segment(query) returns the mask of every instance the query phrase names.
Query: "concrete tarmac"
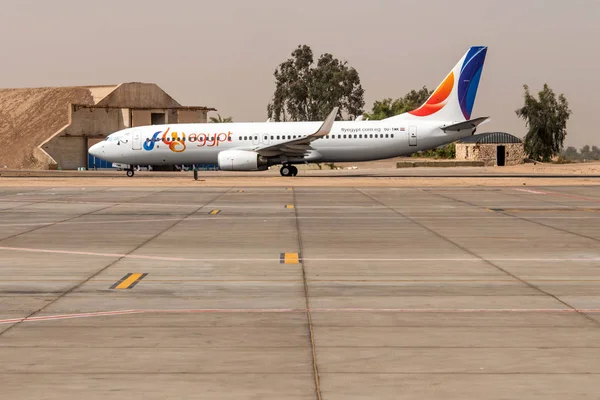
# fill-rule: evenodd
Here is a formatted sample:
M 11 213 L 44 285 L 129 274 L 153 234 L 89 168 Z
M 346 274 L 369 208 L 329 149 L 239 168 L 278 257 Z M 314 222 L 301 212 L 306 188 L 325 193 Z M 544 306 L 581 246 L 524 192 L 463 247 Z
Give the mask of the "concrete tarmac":
M 540 187 L 422 187 L 399 188 L 253 187 L 131 187 L 0 187 L 0 385 L 2 398 L 13 399 L 352 399 L 595 399 L 600 391 L 600 186 Z

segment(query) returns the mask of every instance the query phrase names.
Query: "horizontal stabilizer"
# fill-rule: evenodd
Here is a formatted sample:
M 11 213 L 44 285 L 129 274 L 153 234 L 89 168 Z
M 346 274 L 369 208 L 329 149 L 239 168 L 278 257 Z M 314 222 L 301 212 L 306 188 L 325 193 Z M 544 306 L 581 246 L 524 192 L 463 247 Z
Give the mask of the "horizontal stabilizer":
M 444 131 L 458 131 L 472 129 L 476 128 L 479 125 L 485 122 L 490 118 L 488 117 L 479 117 L 481 118 L 477 118 L 470 120 L 466 121 L 443 127 L 441 129 Z

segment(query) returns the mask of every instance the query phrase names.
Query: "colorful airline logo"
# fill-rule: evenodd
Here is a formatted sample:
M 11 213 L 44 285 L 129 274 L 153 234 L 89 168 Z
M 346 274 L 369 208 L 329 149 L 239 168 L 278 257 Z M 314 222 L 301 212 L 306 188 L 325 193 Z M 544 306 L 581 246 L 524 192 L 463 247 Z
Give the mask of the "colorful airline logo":
M 431 96 L 426 103 L 419 108 L 415 110 L 410 112 L 410 114 L 417 116 L 423 117 L 431 115 L 442 109 L 445 106 L 454 86 L 454 72 L 451 72 L 442 83 Z
M 214 134 L 206 134 L 202 133 L 198 134 L 193 133 L 186 137 L 185 133 L 171 132 L 169 127 L 165 132 L 159 131 L 153 134 L 153 137 L 146 140 L 142 147 L 147 151 L 150 151 L 154 149 L 157 142 L 161 142 L 168 146 L 169 149 L 174 152 L 183 152 L 187 148 L 186 143 L 192 143 L 199 147 L 207 146 L 208 147 L 219 146 L 221 142 L 231 141 L 231 132 Z
M 159 141 L 158 138 L 158 136 L 163 132 L 161 131 L 154 133 L 152 139 L 147 139 L 143 145 L 143 147 L 146 151 L 150 151 L 154 149 L 155 145 L 155 142 Z
M 448 102 L 455 85 L 455 72 L 459 75 L 457 83 L 457 88 L 458 100 L 462 114 L 468 120 L 470 119 L 487 51 L 487 47 L 480 46 L 470 48 L 461 67 L 460 72 L 454 71 L 450 73 L 424 105 L 409 113 L 413 115 L 423 117 L 432 115 L 442 109 Z

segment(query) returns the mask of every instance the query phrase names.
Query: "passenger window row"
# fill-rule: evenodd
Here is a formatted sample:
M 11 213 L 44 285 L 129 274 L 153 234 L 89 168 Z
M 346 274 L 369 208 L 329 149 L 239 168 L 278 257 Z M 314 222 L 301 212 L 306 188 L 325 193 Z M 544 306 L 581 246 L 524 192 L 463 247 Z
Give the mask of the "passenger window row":
M 306 135 L 303 136 L 299 135 L 278 135 L 276 136 L 270 136 L 270 140 L 272 141 L 277 140 L 289 140 L 301 138 L 306 137 Z M 253 136 L 240 136 L 240 140 L 246 141 L 251 140 L 259 141 L 259 137 L 257 136 L 251 137 Z
M 379 138 L 379 139 L 386 138 L 394 138 L 394 134 L 364 134 L 344 135 L 339 134 L 335 135 L 329 135 L 325 136 L 325 139 L 352 139 L 352 138 L 356 139 Z
M 345 134 L 335 134 L 322 137 L 325 139 L 365 139 L 369 138 L 370 139 L 374 138 L 378 139 L 389 138 L 394 138 L 394 134 L 355 134 L 351 135 Z M 270 136 L 270 141 L 281 140 L 291 140 L 306 137 L 306 135 L 303 136 L 299 135 L 278 135 L 276 136 Z M 251 140 L 258 141 L 260 137 L 256 136 L 239 136 L 240 140 L 245 141 Z M 168 137 L 164 139 L 168 142 L 174 141 L 178 141 L 185 142 L 187 138 L 172 138 Z M 152 141 L 153 140 L 147 137 L 146 142 Z M 228 139 L 231 141 L 231 138 Z
M 387 138 L 394 138 L 394 134 L 362 134 L 346 135 L 339 134 L 335 135 L 328 135 L 323 138 L 326 139 L 359 139 L 376 138 L 380 139 Z M 279 140 L 290 140 L 304 137 L 306 136 L 290 135 L 279 135 L 275 136 L 270 136 L 270 141 Z M 254 140 L 252 136 L 240 136 L 240 140 L 244 141 L 253 140 L 258 141 L 258 136 L 254 136 Z

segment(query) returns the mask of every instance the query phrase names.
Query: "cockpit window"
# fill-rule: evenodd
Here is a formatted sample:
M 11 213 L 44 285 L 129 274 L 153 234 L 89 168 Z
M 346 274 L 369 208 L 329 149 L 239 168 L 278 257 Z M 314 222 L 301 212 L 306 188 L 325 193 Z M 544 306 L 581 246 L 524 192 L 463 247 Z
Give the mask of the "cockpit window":
M 127 141 L 129 134 L 130 136 L 130 131 L 120 131 L 111 134 L 106 137 L 105 140 L 106 141 L 110 142 Z

